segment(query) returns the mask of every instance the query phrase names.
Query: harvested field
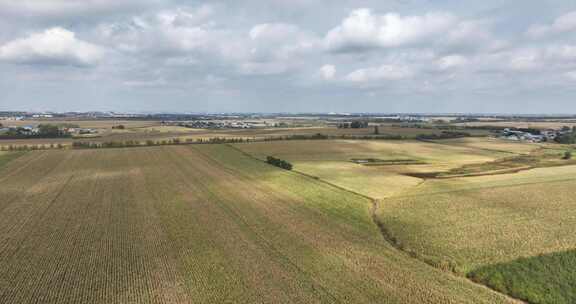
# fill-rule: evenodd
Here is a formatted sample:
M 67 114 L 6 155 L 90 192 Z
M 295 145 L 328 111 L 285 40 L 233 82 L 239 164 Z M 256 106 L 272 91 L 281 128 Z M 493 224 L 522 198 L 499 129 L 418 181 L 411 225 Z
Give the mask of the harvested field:
M 502 303 L 510 301 L 487 289 L 427 266 L 399 252 L 385 243 L 370 216 L 370 201 L 315 180 L 261 163 L 229 147 L 208 145 L 122 149 L 31 152 L 8 163 L 0 172 L 0 303 L 423 303 Z
M 536 150 L 542 147 L 555 146 L 554 144 L 516 142 L 512 141 L 486 137 L 484 138 L 468 138 L 452 139 L 440 140 L 434 141 L 439 143 L 483 150 L 512 153 L 517 154 L 527 154 Z
M 422 179 L 406 175 L 410 173 L 424 173 L 446 171 L 468 164 L 478 164 L 509 156 L 509 153 L 463 146 L 414 141 L 322 140 L 324 141 L 293 141 L 246 144 L 238 144 L 234 146 L 260 159 L 264 159 L 269 155 L 288 160 L 295 165 L 295 170 L 318 177 L 342 187 L 376 198 L 382 198 L 397 194 L 421 183 Z M 356 159 L 378 159 L 381 165 L 374 166 L 352 163 Z
M 0 169 L 11 161 L 23 155 L 25 153 L 21 152 L 0 152 Z

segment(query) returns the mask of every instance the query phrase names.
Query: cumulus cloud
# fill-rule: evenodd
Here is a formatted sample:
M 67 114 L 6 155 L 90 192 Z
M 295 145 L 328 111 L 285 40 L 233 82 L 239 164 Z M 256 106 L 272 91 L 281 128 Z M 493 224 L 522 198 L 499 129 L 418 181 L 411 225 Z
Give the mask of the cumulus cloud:
M 321 77 L 326 80 L 331 80 L 335 78 L 337 70 L 335 66 L 333 65 L 325 65 L 321 67 L 319 71 Z
M 539 50 L 529 49 L 524 50 L 520 50 L 515 52 L 514 56 L 510 59 L 509 66 L 512 70 L 523 71 L 527 71 L 536 70 L 542 68 L 543 61 L 541 57 L 541 54 Z
M 328 48 L 333 51 L 342 51 L 373 48 L 378 47 L 395 47 L 422 42 L 424 40 L 428 39 L 433 35 L 445 32 L 456 22 L 456 18 L 450 14 L 444 13 L 431 13 L 421 16 L 408 16 L 404 17 L 395 13 L 389 13 L 382 15 L 376 15 L 369 9 L 364 8 L 355 10 L 338 26 L 330 31 L 327 35 L 325 41 Z
M 102 43 L 123 52 L 148 54 L 158 56 L 180 56 L 184 54 L 201 53 L 216 55 L 226 51 L 219 47 L 223 41 L 233 45 L 236 40 L 229 29 L 216 29 L 210 18 L 213 12 L 213 7 L 205 5 L 197 8 L 182 8 L 168 9 L 148 14 L 132 16 L 126 20 L 100 24 L 96 30 L 96 35 Z M 238 50 L 234 50 L 234 54 L 238 54 Z
M 559 17 L 555 19 L 553 23 L 549 24 L 540 24 L 531 26 L 527 31 L 527 35 L 533 38 L 540 38 L 546 36 L 550 34 L 556 34 L 576 31 L 576 11 L 572 11 Z
M 126 21 L 101 24 L 96 32 L 101 42 L 121 52 L 141 56 L 151 61 L 157 60 L 167 62 L 194 62 L 206 68 L 225 69 L 227 73 L 235 73 L 243 75 L 265 75 L 282 74 L 295 69 L 303 63 L 307 54 L 317 49 L 319 39 L 313 34 L 293 24 L 281 23 L 262 23 L 253 25 L 247 29 L 243 27 L 235 28 L 229 24 L 217 22 L 219 12 L 216 7 L 208 5 L 197 7 L 169 9 L 154 13 L 135 16 Z
M 465 57 L 461 55 L 448 55 L 436 60 L 436 64 L 440 70 L 448 70 L 462 67 L 466 66 L 469 62 L 469 60 Z
M 24 75 L 50 74 L 51 79 L 64 79 L 66 73 L 71 73 L 70 78 L 84 78 L 88 73 L 100 78 L 112 88 L 123 84 L 123 88 L 146 88 L 160 91 L 176 87 L 184 91 L 194 87 L 204 86 L 208 92 L 218 84 L 219 89 L 236 90 L 240 96 L 254 97 L 255 87 L 273 92 L 276 87 L 292 90 L 296 96 L 298 89 L 318 85 L 320 89 L 351 93 L 338 96 L 353 96 L 353 92 L 365 93 L 385 85 L 387 92 L 403 91 L 406 97 L 424 87 L 439 91 L 443 88 L 460 89 L 467 95 L 469 88 L 513 87 L 531 79 L 531 86 L 554 82 L 566 84 L 576 71 L 576 42 L 569 34 L 576 30 L 576 11 L 560 16 L 506 14 L 490 14 L 490 18 L 469 16 L 488 16 L 470 6 L 462 6 L 451 3 L 418 5 L 409 3 L 392 5 L 387 1 L 365 0 L 361 4 L 371 8 L 352 9 L 353 1 L 337 2 L 325 0 L 284 0 L 256 1 L 112 0 L 0 0 L 0 72 Z M 39 64 L 88 66 L 104 63 L 90 73 L 74 68 L 46 69 Z M 533 18 L 542 18 L 539 25 L 532 26 L 526 36 L 527 24 L 534 23 Z M 546 37 L 539 40 L 530 37 Z
M 100 47 L 90 43 L 77 39 L 75 33 L 66 29 L 60 27 L 56 27 L 43 31 L 45 32 L 31 34 L 27 37 L 8 42 L 0 47 L 0 60 L 14 63 L 33 64 L 66 65 L 86 66 L 95 64 L 101 60 L 104 55 L 104 50 Z
M 324 40 L 326 48 L 333 52 L 352 52 L 363 51 L 378 48 L 395 48 L 427 45 L 442 48 L 467 48 L 476 47 L 492 49 L 501 48 L 506 44 L 502 41 L 496 40 L 490 32 L 490 22 L 479 20 L 466 20 L 446 12 L 432 12 L 421 15 L 409 16 L 403 16 L 397 13 L 388 13 L 381 15 L 375 14 L 371 9 L 356 9 L 336 27 L 328 32 Z
M 378 81 L 392 81 L 406 79 L 410 78 L 415 76 L 415 72 L 410 68 L 406 66 L 396 65 L 384 65 L 377 67 L 373 68 L 369 68 L 359 69 L 352 72 L 345 77 L 345 80 L 356 83 L 362 83 Z

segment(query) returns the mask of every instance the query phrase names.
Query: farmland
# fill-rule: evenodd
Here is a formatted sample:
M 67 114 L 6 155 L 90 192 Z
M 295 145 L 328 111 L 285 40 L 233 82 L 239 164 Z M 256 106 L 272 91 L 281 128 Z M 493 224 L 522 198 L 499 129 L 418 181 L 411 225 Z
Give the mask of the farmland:
M 374 136 L 388 136 L 412 139 L 422 135 L 429 136 L 440 135 L 444 131 L 434 128 L 423 128 L 412 126 L 403 126 L 389 123 L 378 125 L 378 134 L 375 134 L 374 126 L 359 129 L 339 128 L 329 125 L 325 122 L 309 121 L 303 124 L 296 124 L 297 120 L 290 121 L 284 127 L 263 127 L 244 129 L 200 129 L 190 128 L 174 125 L 165 125 L 161 121 L 141 120 L 68 120 L 44 119 L 46 120 L 24 120 L 16 121 L 0 120 L 0 124 L 13 127 L 34 126 L 41 124 L 72 125 L 82 128 L 91 129 L 91 133 L 82 135 L 77 134 L 70 138 L 48 139 L 37 138 L 33 139 L 4 139 L 0 142 L 0 146 L 15 146 L 59 144 L 70 147 L 74 141 L 87 141 L 99 143 L 108 142 L 139 141 L 143 142 L 148 140 L 159 141 L 177 138 L 183 141 L 214 138 L 242 138 L 259 139 L 298 136 L 313 136 L 319 134 L 326 136 L 336 137 L 347 136 L 351 137 Z M 465 129 L 467 133 L 476 136 L 486 136 L 491 133 L 485 130 Z M 267 125 L 277 120 L 266 120 Z M 124 126 L 120 129 L 112 127 Z
M 369 141 L 337 140 L 316 142 L 304 141 L 257 143 L 247 145 L 239 144 L 236 147 L 258 158 L 263 159 L 268 155 L 276 156 L 294 163 L 298 171 L 320 178 L 350 190 L 376 198 L 384 198 L 419 185 L 423 180 L 405 174 L 448 170 L 468 164 L 477 164 L 495 160 L 502 157 L 509 156 L 507 152 L 463 146 L 413 141 Z M 377 159 L 388 163 L 376 163 L 372 165 L 362 165 L 352 162 L 353 159 Z M 418 164 L 407 164 L 406 161 L 418 161 Z
M 0 168 L 7 164 L 11 161 L 23 155 L 23 153 L 15 152 L 0 152 Z
M 382 200 L 378 215 L 399 247 L 438 267 L 471 277 L 496 289 L 532 303 L 573 303 L 576 299 L 571 279 L 574 275 L 574 260 L 572 252 L 576 246 L 573 228 L 576 223 L 575 203 L 571 191 L 576 185 L 576 166 L 566 166 L 557 168 L 544 168 L 508 175 L 460 178 L 447 181 L 428 181 L 414 191 L 408 191 L 399 196 Z
M 201 303 L 333 303 L 338 302 L 377 303 L 503 303 L 509 300 L 475 284 L 428 266 L 396 250 L 385 242 L 370 217 L 371 201 L 307 177 L 266 165 L 224 145 L 205 145 L 127 149 L 83 150 L 30 152 L 10 162 L 0 170 L 0 224 L 0 303 Z
M 387 237 L 397 248 L 439 269 L 465 276 L 502 292 L 532 303 L 574 303 L 576 287 L 569 283 L 575 275 L 573 254 L 576 244 L 572 228 L 576 225 L 572 190 L 576 185 L 576 167 L 569 161 L 561 161 L 561 155 L 566 147 L 543 144 L 528 144 L 489 139 L 467 138 L 431 142 L 327 141 L 316 143 L 307 142 L 240 144 L 235 146 L 258 158 L 271 155 L 287 159 L 295 164 L 295 170 L 378 200 L 377 219 L 384 229 Z M 410 176 L 416 172 L 445 172 L 473 170 L 492 170 L 496 164 L 515 166 L 524 165 L 524 159 L 537 159 L 541 167 L 531 167 L 516 173 L 476 176 L 472 173 L 449 179 L 424 179 Z M 352 159 L 363 159 L 370 162 L 362 164 L 353 163 Z
M 572 303 L 575 299 L 573 285 L 561 283 L 573 279 L 573 255 L 576 243 L 572 228 L 576 224 L 571 190 L 576 186 L 576 164 L 560 158 L 569 146 L 510 142 L 485 137 L 436 140 L 291 140 L 212 145 L 184 145 L 103 149 L 65 149 L 25 152 L 0 152 L 0 303 L 32 303 L 41 298 L 43 303 L 346 303 L 501 303 L 514 302 L 503 293 L 533 303 Z M 182 132 L 171 127 L 145 127 L 108 135 L 126 138 L 153 138 Z M 253 130 L 191 131 L 190 136 L 221 135 L 235 137 L 245 133 L 254 136 L 284 135 L 288 129 Z M 524 165 L 527 158 L 533 167 L 505 174 L 495 174 L 494 167 Z M 293 163 L 293 172 L 264 163 L 269 156 Z M 425 177 L 431 174 L 454 174 L 448 178 Z M 301 128 L 299 132 L 314 132 L 317 128 Z

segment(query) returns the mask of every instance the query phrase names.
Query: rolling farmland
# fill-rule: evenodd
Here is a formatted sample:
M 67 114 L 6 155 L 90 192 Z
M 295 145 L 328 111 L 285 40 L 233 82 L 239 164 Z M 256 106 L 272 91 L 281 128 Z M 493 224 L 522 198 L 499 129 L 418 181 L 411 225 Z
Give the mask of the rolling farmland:
M 576 246 L 574 231 L 576 223 L 575 202 L 572 189 L 576 186 L 576 166 L 566 166 L 557 168 L 544 168 L 508 175 L 461 178 L 449 181 L 429 181 L 414 191 L 407 191 L 402 195 L 381 201 L 378 215 L 399 247 L 440 268 L 447 269 L 470 277 L 500 291 L 534 303 L 574 303 L 576 296 L 573 278 L 576 274 L 573 269 L 576 265 L 573 251 Z
M 544 167 L 508 174 L 457 177 L 446 179 L 422 179 L 405 175 L 410 172 L 444 170 L 473 166 L 490 168 L 492 161 L 530 155 L 552 157 L 551 161 L 558 162 L 567 147 L 544 144 L 528 144 L 489 139 L 466 138 L 468 139 L 439 140 L 434 143 L 398 142 L 332 141 L 311 144 L 307 142 L 240 144 L 235 146 L 259 158 L 267 154 L 282 157 L 294 162 L 296 170 L 359 193 L 369 196 L 378 201 L 376 216 L 387 237 L 395 247 L 437 268 L 470 278 L 501 292 L 532 303 L 573 303 L 576 299 L 576 286 L 573 285 L 576 241 L 572 229 L 576 225 L 572 190 L 576 185 L 576 167 L 567 162 L 562 166 Z M 350 159 L 376 159 L 376 166 L 354 164 Z M 394 160 L 411 159 L 421 163 L 394 165 Z
M 499 150 L 481 149 L 464 145 L 441 144 L 413 141 L 369 141 L 347 140 L 329 140 L 325 141 L 294 141 L 257 143 L 246 145 L 240 144 L 235 146 L 244 151 L 262 160 L 268 155 L 276 156 L 294 163 L 296 170 L 322 179 L 350 190 L 375 198 L 383 198 L 392 196 L 405 191 L 410 191 L 421 183 L 421 179 L 406 175 L 408 173 L 415 173 L 443 171 L 469 164 L 478 164 L 509 156 L 508 152 Z M 375 166 L 363 166 L 350 161 L 354 159 L 375 159 L 392 162 Z M 397 164 L 392 163 L 397 160 L 404 161 L 418 161 L 416 165 Z
M 30 152 L 0 167 L 0 303 L 359 303 L 503 303 L 509 300 L 485 288 L 428 266 L 396 250 L 385 242 L 370 215 L 371 201 L 332 187 L 316 180 L 268 166 L 224 145 L 216 146 L 206 145 L 123 149 Z

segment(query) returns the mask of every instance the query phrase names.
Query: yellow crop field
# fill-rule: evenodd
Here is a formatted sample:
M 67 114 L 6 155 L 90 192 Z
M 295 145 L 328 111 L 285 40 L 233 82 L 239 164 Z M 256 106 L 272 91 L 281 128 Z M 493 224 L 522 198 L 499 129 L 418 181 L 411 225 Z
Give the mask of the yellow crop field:
M 396 240 L 397 246 L 440 268 L 447 269 L 470 277 L 496 289 L 532 303 L 573 303 L 575 299 L 573 285 L 556 282 L 573 281 L 575 274 L 572 270 L 576 265 L 574 251 L 576 247 L 576 236 L 573 229 L 576 224 L 576 201 L 573 196 L 573 190 L 576 186 L 576 166 L 543 168 L 512 174 L 428 181 L 419 187 L 405 192 L 399 196 L 382 200 L 378 212 L 378 218 L 387 228 L 391 238 Z
M 533 143 L 519 142 L 494 138 L 484 137 L 480 138 L 467 138 L 453 139 L 439 140 L 436 142 L 440 143 L 471 148 L 497 151 L 521 154 L 526 154 L 536 150 L 540 148 L 540 147 L 553 146 L 553 145 L 542 143 L 537 144 Z
M 324 140 L 322 141 L 292 141 L 239 144 L 235 146 L 245 152 L 263 160 L 267 156 L 276 156 L 290 161 L 295 164 L 295 170 L 318 177 L 342 187 L 376 198 L 381 198 L 400 193 L 420 184 L 422 179 L 409 176 L 405 173 L 443 171 L 467 164 L 482 163 L 510 155 L 508 153 L 462 146 L 413 141 Z M 411 160 L 421 162 L 415 165 L 393 164 L 367 166 L 350 162 L 354 159 L 376 159 L 385 161 L 400 160 Z
M 6 164 L 0 172 L 0 303 L 156 303 L 503 303 L 509 300 L 489 290 L 426 265 L 398 251 L 385 242 L 370 215 L 371 201 L 313 179 L 264 164 L 226 146 L 204 145 L 121 149 L 30 152 Z

